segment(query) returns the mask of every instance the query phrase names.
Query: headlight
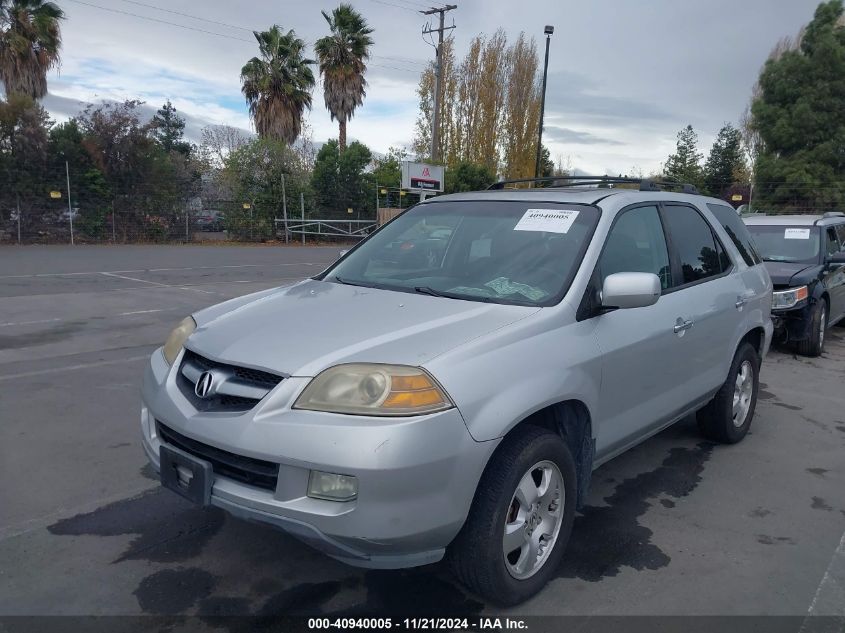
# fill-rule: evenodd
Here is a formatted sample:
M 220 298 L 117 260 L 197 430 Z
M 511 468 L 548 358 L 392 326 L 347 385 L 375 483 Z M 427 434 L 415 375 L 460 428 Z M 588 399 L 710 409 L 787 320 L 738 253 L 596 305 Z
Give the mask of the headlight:
M 338 413 L 380 416 L 397 416 L 426 414 L 451 408 L 453 404 L 433 378 L 421 368 L 405 366 L 380 364 L 344 364 L 327 369 L 312 380 L 294 404 L 294 408 Z
M 196 328 L 196 323 L 193 318 L 189 316 L 181 321 L 177 327 L 170 333 L 163 347 L 163 352 L 165 359 L 169 365 L 172 365 L 182 348 L 185 342 L 190 335 Z
M 773 300 L 772 309 L 787 309 L 793 307 L 799 302 L 808 298 L 808 286 L 800 286 L 802 287 L 793 288 L 783 291 L 778 291 L 773 293 Z

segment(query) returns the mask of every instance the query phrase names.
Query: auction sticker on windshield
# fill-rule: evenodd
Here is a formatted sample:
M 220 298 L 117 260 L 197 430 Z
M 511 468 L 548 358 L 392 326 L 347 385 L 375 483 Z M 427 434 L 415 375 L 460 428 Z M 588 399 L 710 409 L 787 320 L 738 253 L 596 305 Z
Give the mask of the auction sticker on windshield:
M 806 240 L 810 239 L 810 229 L 794 228 L 786 228 L 785 230 L 784 239 L 802 239 Z
M 516 225 L 513 230 L 518 231 L 536 231 L 558 233 L 567 233 L 578 216 L 579 211 L 554 209 L 528 209 Z

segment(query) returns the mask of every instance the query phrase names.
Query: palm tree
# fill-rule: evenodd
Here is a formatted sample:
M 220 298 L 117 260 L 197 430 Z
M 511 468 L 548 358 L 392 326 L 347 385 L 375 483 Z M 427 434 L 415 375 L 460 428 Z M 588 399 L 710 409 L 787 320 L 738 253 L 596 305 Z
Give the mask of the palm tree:
M 261 55 L 250 59 L 241 70 L 242 91 L 246 99 L 258 136 L 277 139 L 292 144 L 300 134 L 304 110 L 311 107 L 312 99 L 311 92 L 316 81 L 309 65 L 316 64 L 314 60 L 304 58 L 305 43 L 291 30 L 285 33 L 275 24 L 269 31 L 254 32 Z
M 13 93 L 20 93 L 35 99 L 43 98 L 47 91 L 46 73 L 60 63 L 61 35 L 59 21 L 65 17 L 64 12 L 55 3 L 42 0 L 0 0 L 0 79 L 3 83 L 7 97 Z
M 346 147 L 346 125 L 357 107 L 361 105 L 366 94 L 364 74 L 366 70 L 365 62 L 369 57 L 369 48 L 374 43 L 370 35 L 374 30 L 369 28 L 366 21 L 350 4 L 340 4 L 329 16 L 325 11 L 321 12 L 331 28 L 331 34 L 318 40 L 315 45 L 320 71 L 323 76 L 325 104 L 331 115 L 332 120 L 337 120 L 339 125 L 339 149 L 342 153 Z

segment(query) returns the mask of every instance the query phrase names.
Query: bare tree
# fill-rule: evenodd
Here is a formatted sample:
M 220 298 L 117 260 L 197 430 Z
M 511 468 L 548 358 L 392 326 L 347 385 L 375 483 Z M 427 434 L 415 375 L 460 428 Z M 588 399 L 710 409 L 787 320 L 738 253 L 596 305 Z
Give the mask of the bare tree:
M 509 48 L 507 56 L 507 71 L 509 78 L 504 116 L 505 128 L 509 133 L 503 137 L 503 158 L 506 178 L 519 178 L 530 177 L 534 174 L 537 144 L 537 131 L 539 123 L 540 97 L 540 87 L 537 74 L 539 63 L 535 39 L 527 39 L 524 33 L 520 33 L 516 42 Z
M 201 132 L 200 153 L 210 162 L 213 167 L 219 168 L 223 166 L 226 157 L 249 141 L 249 135 L 239 128 L 226 125 L 211 125 L 203 128 Z

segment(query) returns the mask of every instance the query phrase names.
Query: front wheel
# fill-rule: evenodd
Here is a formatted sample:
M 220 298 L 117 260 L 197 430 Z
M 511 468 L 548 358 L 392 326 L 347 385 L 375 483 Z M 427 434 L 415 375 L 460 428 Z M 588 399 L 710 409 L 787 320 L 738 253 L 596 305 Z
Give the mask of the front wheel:
M 504 439 L 482 475 L 467 521 L 450 548 L 450 555 L 456 575 L 468 588 L 487 600 L 503 606 L 521 603 L 542 589 L 558 568 L 571 532 L 575 512 L 576 474 L 574 463 L 568 448 L 559 435 L 538 427 L 529 426 Z
M 759 384 L 760 359 L 754 347 L 744 342 L 737 351 L 731 365 L 727 379 L 711 401 L 697 413 L 697 421 L 702 434 L 709 439 L 723 443 L 736 443 L 742 440 L 749 430 L 756 406 Z
M 824 349 L 825 335 L 827 327 L 827 302 L 822 298 L 815 305 L 811 313 L 810 320 L 810 332 L 808 338 L 797 343 L 797 350 L 803 355 L 814 357 L 820 356 Z

